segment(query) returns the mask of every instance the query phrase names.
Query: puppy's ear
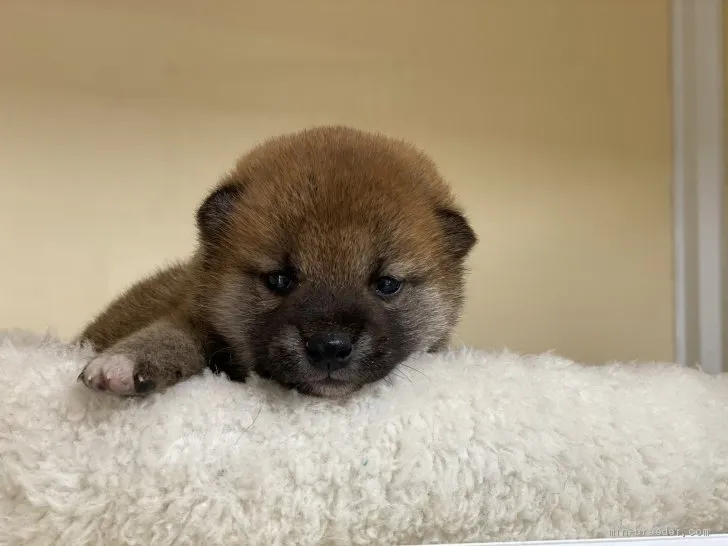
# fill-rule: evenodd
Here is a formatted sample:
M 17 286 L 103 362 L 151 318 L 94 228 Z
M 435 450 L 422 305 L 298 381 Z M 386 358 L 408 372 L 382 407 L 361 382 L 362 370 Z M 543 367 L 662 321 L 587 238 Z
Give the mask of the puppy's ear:
M 218 239 L 219 235 L 227 225 L 236 205 L 236 203 L 241 197 L 244 191 L 244 187 L 243 183 L 238 181 L 229 180 L 222 183 L 209 194 L 197 211 L 196 218 L 197 225 L 201 239 L 205 242 L 213 242 Z
M 441 208 L 436 210 L 437 216 L 443 228 L 446 249 L 454 257 L 458 260 L 463 260 L 469 253 L 477 242 L 477 236 L 464 215 L 457 211 L 450 209 Z

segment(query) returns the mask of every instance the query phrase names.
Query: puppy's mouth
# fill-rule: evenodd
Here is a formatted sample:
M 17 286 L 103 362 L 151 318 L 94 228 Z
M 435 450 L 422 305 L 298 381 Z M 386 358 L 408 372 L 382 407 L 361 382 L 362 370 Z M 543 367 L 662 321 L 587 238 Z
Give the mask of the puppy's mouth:
M 330 398 L 338 398 L 345 397 L 359 390 L 365 385 L 379 380 L 387 376 L 392 369 L 396 367 L 398 359 L 378 344 L 366 340 L 358 345 L 350 361 L 344 367 L 326 367 L 313 364 L 303 350 L 303 346 L 298 341 L 291 343 L 284 339 L 282 343 L 280 339 L 267 344 L 264 350 L 257 354 L 255 369 L 258 375 L 276 382 L 285 387 L 307 395 Z
M 295 390 L 302 394 L 321 397 L 332 398 L 339 398 L 344 397 L 360 389 L 363 383 L 335 377 L 336 372 L 327 375 L 323 373 L 312 377 L 307 377 L 304 379 L 295 379 L 287 374 L 283 373 L 275 373 L 267 366 L 263 365 L 258 367 L 257 374 L 266 379 L 272 380 L 287 388 Z
M 287 378 L 278 376 L 266 370 L 259 369 L 255 372 L 262 378 L 274 381 L 286 388 L 295 390 L 302 394 L 321 397 L 332 398 L 339 398 L 344 397 L 360 389 L 362 385 L 361 383 L 327 377 L 319 379 L 300 381 L 293 381 Z
M 304 361 L 298 355 L 277 349 L 270 351 L 268 357 L 259 359 L 256 368 L 256 373 L 261 377 L 272 380 L 287 388 L 296 390 L 302 394 L 328 398 L 339 398 L 344 397 L 360 389 L 365 382 L 357 380 L 356 374 L 347 369 L 328 371 L 313 368 L 310 364 Z
M 340 398 L 348 396 L 361 388 L 360 384 L 355 383 L 348 381 L 340 380 L 329 377 L 325 379 L 296 384 L 294 388 L 302 394 L 328 398 Z

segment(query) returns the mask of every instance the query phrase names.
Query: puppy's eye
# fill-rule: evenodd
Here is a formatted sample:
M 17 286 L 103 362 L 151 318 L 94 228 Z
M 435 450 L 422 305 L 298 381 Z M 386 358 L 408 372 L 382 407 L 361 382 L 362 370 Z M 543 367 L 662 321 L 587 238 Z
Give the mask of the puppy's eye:
M 393 295 L 400 291 L 403 282 L 390 276 L 384 276 L 375 280 L 374 284 L 374 288 L 377 294 L 383 297 L 388 297 Z
M 263 280 L 268 288 L 275 293 L 283 295 L 290 293 L 294 287 L 294 280 L 290 275 L 284 272 L 272 272 L 274 273 L 267 274 L 263 276 Z

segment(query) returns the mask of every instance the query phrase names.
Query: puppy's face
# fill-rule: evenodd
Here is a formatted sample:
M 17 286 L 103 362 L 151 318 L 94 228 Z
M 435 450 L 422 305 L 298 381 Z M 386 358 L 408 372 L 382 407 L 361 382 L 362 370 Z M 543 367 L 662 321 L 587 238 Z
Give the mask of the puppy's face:
M 270 378 L 310 395 L 343 396 L 368 383 L 383 378 L 413 352 L 431 350 L 444 345 L 462 307 L 463 262 L 476 240 L 465 218 L 456 210 L 446 186 L 427 157 L 400 142 L 346 128 L 334 127 L 309 130 L 268 141 L 245 156 L 231 175 L 209 196 L 198 212 L 204 277 L 203 299 L 208 321 L 231 346 L 241 363 Z

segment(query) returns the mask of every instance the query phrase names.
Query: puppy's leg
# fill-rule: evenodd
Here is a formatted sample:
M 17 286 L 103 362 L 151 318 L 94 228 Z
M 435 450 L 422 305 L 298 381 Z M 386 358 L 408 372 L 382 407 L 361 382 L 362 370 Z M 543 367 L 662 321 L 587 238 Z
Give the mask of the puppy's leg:
M 89 362 L 79 376 L 79 380 L 92 389 L 122 396 L 143 395 L 158 391 L 201 372 L 205 366 L 205 360 L 201 344 L 192 330 L 182 321 L 167 318 L 158 320 L 121 340 L 99 354 Z

